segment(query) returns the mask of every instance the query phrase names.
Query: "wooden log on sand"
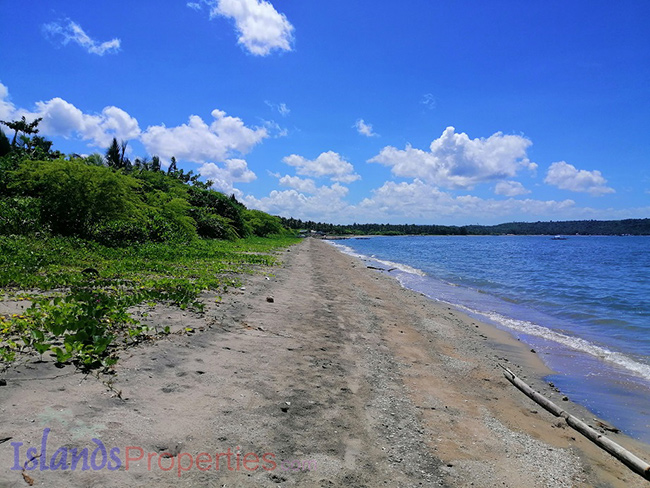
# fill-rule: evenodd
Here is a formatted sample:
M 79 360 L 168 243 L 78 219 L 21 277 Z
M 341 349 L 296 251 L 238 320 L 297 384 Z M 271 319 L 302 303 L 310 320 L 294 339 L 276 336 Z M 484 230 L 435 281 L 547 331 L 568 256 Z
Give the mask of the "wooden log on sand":
M 519 378 L 512 371 L 499 364 L 504 370 L 504 376 L 515 386 L 526 395 L 555 416 L 564 418 L 568 425 L 582 434 L 601 448 L 605 450 L 629 467 L 632 470 L 644 478 L 650 481 L 650 465 L 632 453 L 570 414 L 533 389 Z

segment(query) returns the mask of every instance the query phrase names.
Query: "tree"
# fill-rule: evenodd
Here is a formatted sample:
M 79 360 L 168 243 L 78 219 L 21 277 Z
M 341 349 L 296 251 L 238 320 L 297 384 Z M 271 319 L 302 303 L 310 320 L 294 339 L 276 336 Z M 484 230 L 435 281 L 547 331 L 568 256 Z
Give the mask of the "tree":
M 104 162 L 105 164 L 104 158 L 101 154 L 97 153 L 93 153 L 85 158 L 85 162 L 90 165 L 99 166 L 104 166 Z
M 27 122 L 25 116 L 22 116 L 21 120 L 15 121 L 0 121 L 3 124 L 15 131 L 11 146 L 16 147 L 17 136 L 20 131 L 26 135 L 36 134 L 39 130 L 37 128 L 38 124 L 42 121 L 42 118 L 38 118 L 31 122 Z
M 156 172 L 160 171 L 161 167 L 161 164 L 160 159 L 158 156 L 154 155 L 152 158 L 151 163 L 151 170 L 155 172 Z
M 120 151 L 120 147 L 116 138 L 113 138 L 111 144 L 107 150 L 105 158 L 109 167 L 117 168 L 121 165 Z
M 176 158 L 172 156 L 170 165 L 167 172 L 168 174 L 172 174 L 176 172 L 177 171 L 177 167 Z
M 118 142 L 116 138 L 114 138 L 106 152 L 106 159 L 108 166 L 117 169 L 124 169 L 128 170 L 132 167 L 130 160 L 126 156 L 126 149 L 129 143 L 125 141 Z

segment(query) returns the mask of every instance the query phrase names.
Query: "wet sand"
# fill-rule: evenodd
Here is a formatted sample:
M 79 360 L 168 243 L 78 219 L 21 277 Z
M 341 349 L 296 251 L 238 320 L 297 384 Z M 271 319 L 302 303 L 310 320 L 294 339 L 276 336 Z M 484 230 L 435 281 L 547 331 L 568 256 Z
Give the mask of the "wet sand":
M 592 421 L 587 411 L 565 401 L 540 379 L 548 371 L 536 355 L 507 334 L 401 287 L 397 282 L 319 240 L 309 238 L 282 254 L 284 266 L 270 270 L 274 275 L 245 277 L 245 289 L 228 293 L 217 303 L 215 294 L 205 294 L 206 312 L 201 316 L 158 305 L 146 320 L 197 329 L 193 335 L 173 335 L 122 354 L 112 390 L 93 376 L 85 376 L 70 367 L 56 369 L 51 362 L 33 363 L 6 371 L 7 384 L 0 387 L 0 442 L 0 461 L 0 486 L 28 486 L 21 470 L 12 470 L 17 451 L 21 467 L 28 458 L 28 447 L 40 454 L 44 429 L 49 428 L 46 455 L 30 463 L 24 474 L 38 486 L 295 486 L 335 487 L 420 486 L 537 487 L 583 486 L 642 487 L 650 484 L 524 396 L 504 378 L 498 364 L 504 364 L 539 391 L 584 420 Z M 620 434 L 607 435 L 648 461 L 650 448 Z M 89 470 L 70 470 L 71 448 L 89 449 Z M 98 442 L 106 448 L 107 464 L 99 470 L 103 458 Z M 126 449 L 131 459 L 126 470 Z

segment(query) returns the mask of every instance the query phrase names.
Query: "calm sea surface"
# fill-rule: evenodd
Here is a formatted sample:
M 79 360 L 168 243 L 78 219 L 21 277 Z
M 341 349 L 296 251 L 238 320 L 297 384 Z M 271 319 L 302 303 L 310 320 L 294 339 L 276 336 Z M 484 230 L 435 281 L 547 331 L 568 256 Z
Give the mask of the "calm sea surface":
M 569 397 L 638 439 L 650 444 L 650 237 L 592 237 L 572 236 L 565 240 L 552 240 L 547 236 L 486 236 L 470 237 L 423 236 L 419 237 L 381 237 L 335 241 L 338 246 L 387 268 L 405 287 L 419 291 L 433 299 L 452 304 L 484 321 L 488 321 L 508 331 L 533 347 L 556 374 L 547 377 Z

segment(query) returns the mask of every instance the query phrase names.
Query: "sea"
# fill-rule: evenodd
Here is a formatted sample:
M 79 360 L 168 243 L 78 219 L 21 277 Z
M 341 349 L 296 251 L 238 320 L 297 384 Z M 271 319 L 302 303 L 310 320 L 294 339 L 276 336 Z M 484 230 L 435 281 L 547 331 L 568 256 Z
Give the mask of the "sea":
M 329 242 L 348 253 L 364 259 L 367 265 L 383 269 L 407 288 L 420 292 L 433 300 L 449 304 L 480 320 L 507 331 L 533 349 L 554 373 L 545 378 L 571 399 L 638 440 L 650 444 L 650 236 L 567 236 L 559 240 L 545 236 L 377 236 L 369 238 L 354 238 Z

